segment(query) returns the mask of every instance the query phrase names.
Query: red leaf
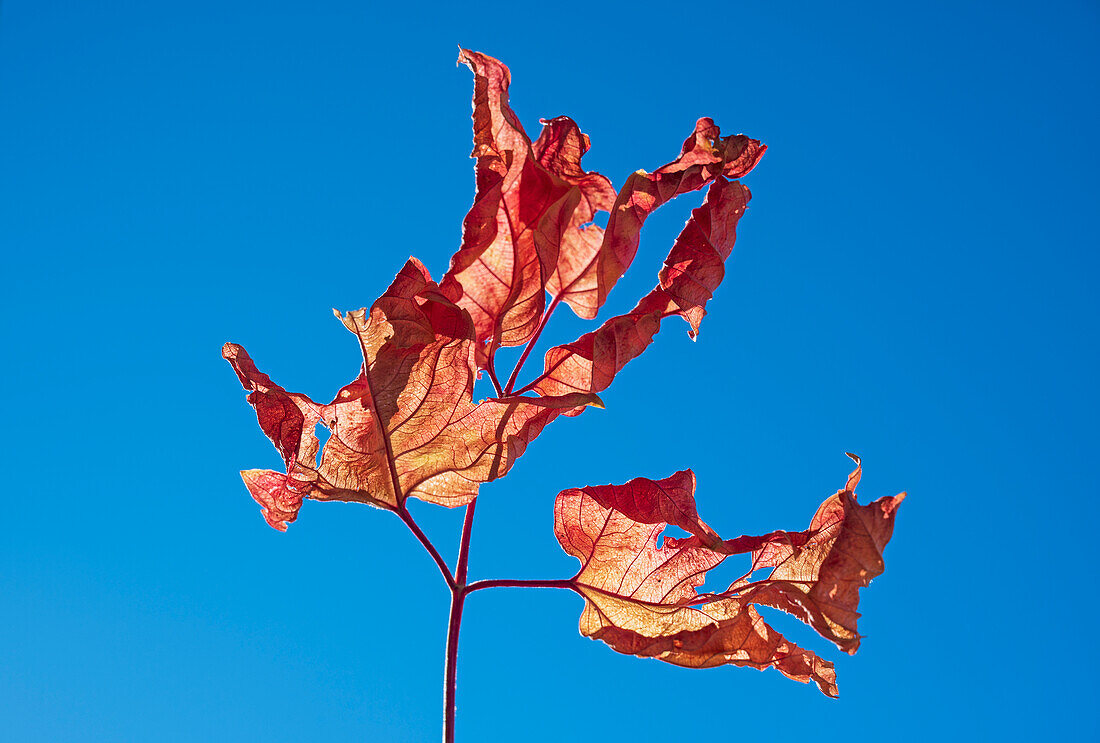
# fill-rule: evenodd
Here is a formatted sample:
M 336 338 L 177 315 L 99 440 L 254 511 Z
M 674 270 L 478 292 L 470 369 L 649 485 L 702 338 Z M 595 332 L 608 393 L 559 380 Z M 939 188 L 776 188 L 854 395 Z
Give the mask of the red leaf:
M 719 127 L 709 118 L 698 119 L 695 131 L 684 143 L 680 157 L 652 173 L 638 171 L 631 175 L 620 192 L 612 209 L 605 238 L 592 272 L 580 280 L 584 287 L 594 291 L 596 296 L 589 305 L 590 309 L 581 317 L 595 317 L 595 311 L 603 305 L 611 289 L 632 263 L 640 240 L 640 230 L 648 216 L 665 203 L 681 194 L 700 189 L 721 176 L 732 179 L 743 177 L 756 166 L 767 148 L 758 141 L 742 135 L 721 137 Z
M 648 347 L 666 316 L 682 315 L 691 325 L 690 333 L 694 338 L 705 311 L 704 305 L 724 277 L 724 261 L 730 256 L 736 237 L 736 224 L 744 213 L 751 195 L 748 189 L 739 183 L 718 178 L 712 184 L 703 205 L 695 209 L 674 245 L 659 276 L 660 284 L 640 301 L 631 312 L 608 319 L 600 328 L 582 336 L 572 343 L 550 349 L 546 355 L 543 375 L 527 386 L 542 394 L 560 395 L 570 392 L 598 393 L 606 389 L 619 371 Z
M 316 457 L 318 442 L 314 433 L 314 427 L 321 417 L 318 406 L 304 395 L 289 393 L 282 387 L 273 383 L 267 375 L 259 371 L 246 351 L 239 345 L 227 343 L 222 348 L 222 355 L 233 367 L 244 388 L 250 392 L 247 399 L 254 408 L 261 428 L 272 441 L 282 456 L 288 472 L 299 462 L 308 461 Z
M 586 239 L 580 227 L 591 220 L 597 209 L 607 209 L 615 195 L 607 178 L 582 171 L 579 159 L 588 146 L 588 140 L 565 116 L 548 122 L 534 147 L 508 104 L 509 71 L 502 63 L 486 55 L 463 50 L 458 58 L 476 73 L 473 116 L 477 191 L 474 204 L 464 222 L 462 244 L 441 284 L 473 318 L 478 342 L 489 341 L 488 356 L 498 346 L 522 345 L 532 337 L 545 305 L 544 290 L 557 269 L 561 249 L 568 251 Z
M 857 465 L 846 486 L 821 505 L 812 521 L 804 544 L 792 545 L 776 542 L 759 547 L 753 554 L 754 569 L 773 568 L 767 583 L 743 589 L 744 584 L 735 583 L 729 590 L 741 593 L 744 599 L 783 610 L 801 619 L 846 652 L 854 655 L 861 641 L 857 629 L 859 590 L 884 571 L 883 549 L 892 536 L 895 513 L 906 494 L 882 498 L 863 507 L 856 502 L 855 488 L 861 476 L 860 458 L 850 454 Z
M 558 296 L 582 318 L 593 319 L 599 307 L 594 302 L 595 280 L 595 261 L 604 242 L 604 230 L 591 222 L 598 211 L 610 212 L 616 198 L 616 193 L 610 182 L 602 175 L 585 172 L 580 163 L 581 156 L 590 148 L 589 138 L 581 133 L 575 122 L 565 116 L 544 122 L 544 129 L 534 147 L 538 159 L 548 169 L 577 187 L 577 204 L 564 229 L 560 231 L 560 248 L 555 269 L 548 281 L 546 288 L 552 296 Z
M 729 258 L 736 239 L 736 227 L 747 206 L 751 196 L 750 190 L 739 183 L 725 181 L 719 177 L 711 186 L 703 206 L 694 210 L 691 217 L 675 242 L 659 275 L 659 285 L 667 294 L 677 311 L 691 326 L 689 334 L 694 340 L 705 312 L 705 305 L 725 276 L 725 260 Z
M 364 308 L 339 317 L 358 338 L 365 361 L 358 377 L 339 391 L 331 403 L 319 405 L 303 395 L 290 394 L 257 370 L 242 348 L 228 343 L 223 353 L 254 392 L 250 396 L 263 427 L 287 460 L 288 494 L 278 490 L 272 477 L 245 476 L 250 492 L 267 510 L 273 527 L 292 521 L 303 497 L 361 502 L 396 510 L 410 496 L 451 507 L 467 503 L 476 496 L 479 485 L 504 475 L 542 429 L 563 412 L 601 402 L 594 394 L 500 398 L 473 404 L 474 348 L 473 325 L 467 313 L 446 297 L 417 260 L 411 259 L 368 313 Z M 312 427 L 319 421 L 332 431 L 316 465 L 317 440 Z
M 723 540 L 699 519 L 694 500 L 694 476 L 688 470 L 659 481 L 638 478 L 622 486 L 603 486 L 561 491 L 555 505 L 555 531 L 563 548 L 582 562 L 571 584 L 587 601 L 581 620 L 581 634 L 605 641 L 615 650 L 691 667 L 731 664 L 763 668 L 774 667 L 795 680 L 814 680 L 825 694 L 836 696 L 835 675 L 832 664 L 787 641 L 759 617 L 753 605 L 771 605 L 788 611 L 852 653 L 858 644 L 854 621 L 859 589 L 882 571 L 882 550 L 891 535 L 893 516 L 902 496 L 882 499 L 864 508 L 856 505 L 854 490 L 859 467 L 846 488 L 825 502 L 807 531 Z M 721 594 L 697 594 L 707 572 L 729 556 L 752 550 L 754 559 L 751 570 Z M 656 547 L 660 535 L 670 522 L 694 535 L 684 539 L 665 538 L 663 546 Z M 749 572 L 767 567 L 774 568 L 767 579 L 749 583 Z
M 286 531 L 287 524 L 295 521 L 304 497 L 308 494 L 311 488 L 309 483 L 299 484 L 284 474 L 268 470 L 247 470 L 240 473 L 250 494 L 262 507 L 264 516 L 269 525 L 280 531 Z

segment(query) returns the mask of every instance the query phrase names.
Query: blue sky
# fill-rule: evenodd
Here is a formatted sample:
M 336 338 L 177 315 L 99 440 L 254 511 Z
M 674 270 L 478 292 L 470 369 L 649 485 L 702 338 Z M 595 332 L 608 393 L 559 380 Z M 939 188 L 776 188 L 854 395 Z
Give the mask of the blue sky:
M 818 503 L 844 483 L 848 450 L 864 456 L 864 499 L 908 491 L 882 576 L 862 593 L 864 647 L 851 659 L 780 617 L 775 625 L 838 663 L 839 701 L 773 673 L 729 668 L 698 672 L 617 655 L 577 633 L 581 599 L 562 591 L 484 591 L 469 598 L 463 630 L 459 688 L 459 740 L 655 740 L 687 735 L 873 740 L 1087 738 L 1096 736 L 1094 549 L 1096 506 L 1098 102 L 1100 12 L 1094 3 L 591 4 L 580 6 L 224 2 L 5 2 L 0 12 L 0 243 L 3 247 L 2 376 L 9 410 L 6 527 L 0 541 L 0 737 L 13 741 L 418 741 L 438 738 L 447 595 L 428 559 L 392 515 L 355 505 L 310 503 L 285 535 L 266 527 L 236 471 L 279 464 L 218 349 L 232 339 L 285 386 L 325 399 L 356 373 L 359 349 L 329 311 L 370 305 L 411 253 L 442 274 L 473 195 L 468 71 L 453 66 L 459 44 L 502 58 L 513 69 L 512 103 L 531 132 L 540 117 L 570 114 L 593 139 L 586 163 L 620 185 L 631 171 L 667 163 L 701 114 L 768 143 L 766 159 L 745 181 L 755 193 L 724 283 L 695 344 L 675 325 L 603 395 L 608 408 L 554 424 L 507 478 L 482 490 L 471 560 L 472 577 L 567 578 L 575 567 L 552 537 L 552 498 L 561 488 L 696 470 L 702 516 L 725 535 L 805 527 Z M 698 198 L 683 197 L 650 219 L 633 272 L 614 291 L 608 310 L 623 311 L 652 283 L 661 259 Z M 413 506 L 446 555 L 454 555 L 461 513 Z M 575 337 L 582 324 L 561 314 L 547 331 L 557 343 Z

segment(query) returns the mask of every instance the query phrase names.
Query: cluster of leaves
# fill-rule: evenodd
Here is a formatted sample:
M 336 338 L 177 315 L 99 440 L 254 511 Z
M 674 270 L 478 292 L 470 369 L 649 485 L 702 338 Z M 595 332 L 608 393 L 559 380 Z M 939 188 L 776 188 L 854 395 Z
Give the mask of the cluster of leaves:
M 405 502 L 412 497 L 451 508 L 473 503 L 480 485 L 503 477 L 548 423 L 602 404 L 599 397 L 625 365 L 647 348 L 667 317 L 682 316 L 694 337 L 724 270 L 751 192 L 736 180 L 754 168 L 767 148 L 744 135 L 724 136 L 709 118 L 700 119 L 676 159 L 652 172 L 636 171 L 617 192 L 607 178 L 581 166 L 590 140 L 568 116 L 546 120 L 535 142 L 528 137 L 508 103 L 509 69 L 490 56 L 463 50 L 460 58 L 476 75 L 473 108 L 476 197 L 448 272 L 436 283 L 422 264 L 412 257 L 371 308 L 336 314 L 360 344 L 364 360 L 357 376 L 325 404 L 285 389 L 260 372 L 242 346 L 227 343 L 222 351 L 246 389 L 260 425 L 284 459 L 285 471 L 247 470 L 241 476 L 271 526 L 284 531 L 306 499 L 354 501 L 392 511 L 413 526 Z M 726 664 L 776 668 L 793 679 L 815 682 L 826 694 L 837 694 L 832 664 L 789 642 L 762 621 L 755 607 L 768 606 L 789 612 L 850 653 L 857 648 L 858 589 L 883 570 L 882 554 L 901 495 L 859 506 L 854 493 L 859 461 L 846 487 L 823 503 L 807 530 L 723 540 L 697 516 L 693 474 L 688 470 L 659 481 L 640 478 L 623 485 L 564 490 L 556 497 L 555 530 L 562 547 L 583 563 L 576 577 L 557 583 L 585 597 L 581 633 L 604 641 L 615 650 L 695 668 Z M 693 211 L 658 274 L 658 283 L 630 312 L 612 317 L 574 341 L 547 350 L 542 370 L 520 387 L 519 373 L 555 309 L 563 303 L 582 319 L 595 319 L 614 285 L 632 264 L 646 217 L 673 197 L 706 188 L 705 201 Z M 720 594 L 697 594 L 707 572 L 733 554 L 750 554 L 751 569 Z M 502 385 L 495 366 L 496 351 L 503 346 L 523 346 L 517 365 Z M 474 382 L 483 372 L 492 380 L 496 396 L 474 403 Z M 465 591 L 462 561 L 457 579 L 432 550 L 453 591 Z M 685 539 L 657 539 L 669 523 L 689 533 Z M 315 432 L 318 423 L 331 432 L 322 450 Z M 599 211 L 609 213 L 606 229 L 593 223 Z M 766 568 L 768 578 L 751 580 L 754 572 Z

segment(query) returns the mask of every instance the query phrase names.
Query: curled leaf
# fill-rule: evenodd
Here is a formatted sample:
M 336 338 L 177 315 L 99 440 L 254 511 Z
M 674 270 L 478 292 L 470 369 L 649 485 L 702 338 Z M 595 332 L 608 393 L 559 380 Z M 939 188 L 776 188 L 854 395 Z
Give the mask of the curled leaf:
M 791 643 L 762 620 L 755 606 L 775 606 L 790 612 L 836 643 L 841 631 L 855 632 L 854 618 L 859 588 L 881 572 L 881 552 L 891 533 L 894 511 L 903 496 L 881 499 L 868 506 L 857 506 L 854 492 L 859 467 L 845 488 L 824 503 L 807 531 L 723 540 L 698 517 L 694 497 L 694 476 L 688 470 L 658 481 L 638 478 L 624 485 L 562 490 L 555 504 L 555 532 L 564 550 L 582 562 L 571 585 L 587 600 L 579 628 L 584 635 L 604 641 L 619 652 L 657 658 L 677 665 L 702 667 L 725 664 L 776 669 L 797 681 L 814 681 L 826 695 L 837 696 L 833 664 Z M 752 551 L 754 560 L 749 572 L 722 594 L 697 594 L 708 572 L 731 555 Z M 658 548 L 659 536 L 671 522 L 693 535 L 683 539 L 666 537 Z M 767 579 L 748 581 L 751 571 L 769 567 L 773 570 Z M 855 645 L 841 645 L 852 652 Z
M 262 426 L 288 463 L 286 475 L 281 481 L 272 473 L 243 475 L 253 497 L 266 509 L 270 523 L 277 528 L 293 521 L 303 498 L 360 502 L 395 510 L 410 496 L 446 506 L 464 505 L 475 497 L 481 484 L 504 475 L 533 439 L 557 416 L 583 406 L 601 404 L 596 394 L 574 393 L 536 397 L 512 396 L 473 403 L 475 330 L 468 314 L 445 295 L 419 262 L 411 258 L 382 296 L 370 307 L 338 316 L 359 340 L 364 360 L 359 375 L 326 404 L 318 404 L 304 395 L 289 393 L 256 368 L 242 347 L 227 343 L 223 352 L 245 384 Z M 316 463 L 318 444 L 312 429 L 319 422 L 332 431 Z
M 751 196 L 750 190 L 738 182 L 729 182 L 719 178 L 711 185 L 703 206 L 693 210 L 691 217 L 676 240 L 659 274 L 659 286 L 666 293 L 676 310 L 690 325 L 689 335 L 695 339 L 705 312 L 705 306 L 725 276 L 725 262 L 729 257 L 736 240 L 736 226 L 746 210 Z
M 542 394 L 560 395 L 569 392 L 599 393 L 608 387 L 618 372 L 647 348 L 660 328 L 663 319 L 673 315 L 682 316 L 689 322 L 692 338 L 696 334 L 705 311 L 704 306 L 724 277 L 724 262 L 731 254 L 736 237 L 736 224 L 745 212 L 751 195 L 748 189 L 739 183 L 717 178 L 710 187 L 704 203 L 694 211 L 677 239 L 659 275 L 660 283 L 629 312 L 609 319 L 598 329 L 585 334 L 572 343 L 551 348 L 546 354 L 543 374 L 527 386 Z
M 732 584 L 730 590 L 755 603 L 775 607 L 796 616 L 849 654 L 855 654 L 861 639 L 857 631 L 859 590 L 884 571 L 883 549 L 892 536 L 895 513 L 906 494 L 882 498 L 865 506 L 857 503 L 855 493 L 861 474 L 860 458 L 850 454 L 857 465 L 845 487 L 823 503 L 813 518 L 802 544 L 785 544 L 781 541 L 771 542 L 755 549 L 753 556 L 754 569 L 773 568 L 767 582 L 756 584 L 745 582 Z
M 286 474 L 268 470 L 247 470 L 240 473 L 249 492 L 257 503 L 261 505 L 264 517 L 268 524 L 277 530 L 286 531 L 288 523 L 295 521 L 303 500 L 310 490 L 309 483 L 297 483 Z
M 567 116 L 545 122 L 543 134 L 533 146 L 509 103 L 510 72 L 501 62 L 480 53 L 462 50 L 459 61 L 468 65 L 475 75 L 473 106 L 474 148 L 472 155 L 477 158 L 475 203 L 464 220 L 462 243 L 441 285 L 471 315 L 476 328 L 476 341 L 489 343 L 489 356 L 495 347 L 520 345 L 532 338 L 545 305 L 544 290 L 558 273 L 560 253 L 574 250 L 587 239 L 582 226 L 591 220 L 598 209 L 606 210 L 615 196 L 609 181 L 599 174 L 583 172 L 579 160 L 588 147 L 588 140 Z
M 272 381 L 269 376 L 259 371 L 255 364 L 243 347 L 232 343 L 225 343 L 221 354 L 232 366 L 245 390 L 249 392 L 247 399 L 255 410 L 260 427 L 273 443 L 283 459 L 289 473 L 297 465 L 309 462 L 316 457 L 318 444 L 313 428 L 321 417 L 319 407 L 304 395 L 289 392 Z
M 630 266 L 637 252 L 641 228 L 648 216 L 676 196 L 699 189 L 720 178 L 737 179 L 754 169 L 767 148 L 758 141 L 739 134 L 721 138 L 719 127 L 709 118 L 698 119 L 694 133 L 687 138 L 677 159 L 651 173 L 638 171 L 631 175 L 619 193 L 611 212 L 604 242 L 594 267 L 595 293 L 594 304 L 597 309 L 602 306 L 614 285 Z

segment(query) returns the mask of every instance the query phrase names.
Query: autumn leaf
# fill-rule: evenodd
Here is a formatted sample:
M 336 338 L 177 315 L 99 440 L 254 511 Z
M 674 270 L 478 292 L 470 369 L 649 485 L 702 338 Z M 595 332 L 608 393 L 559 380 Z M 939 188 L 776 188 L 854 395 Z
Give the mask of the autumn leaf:
M 559 395 L 575 392 L 599 393 L 606 389 L 621 369 L 649 346 L 665 318 L 676 315 L 684 317 L 688 321 L 692 337 L 696 337 L 705 309 L 705 304 L 724 277 L 724 261 L 730 256 L 736 237 L 736 224 L 745 212 L 751 193 L 742 184 L 719 177 L 714 180 L 702 205 L 693 211 L 691 217 L 676 240 L 659 276 L 659 284 L 628 313 L 610 318 L 597 330 L 587 333 L 571 343 L 552 348 L 546 353 L 543 373 L 524 389 L 532 389 L 542 394 Z
M 857 629 L 859 590 L 884 571 L 883 549 L 892 536 L 894 515 L 905 494 L 882 498 L 863 507 L 857 503 L 855 493 L 861 474 L 859 458 L 849 454 L 857 464 L 845 488 L 823 503 L 814 516 L 803 543 L 788 545 L 779 539 L 753 549 L 753 569 L 772 568 L 768 581 L 735 583 L 729 590 L 756 604 L 772 606 L 798 617 L 849 654 L 855 654 L 861 641 Z
M 272 381 L 269 376 L 259 371 L 251 358 L 244 349 L 237 345 L 227 343 L 223 348 L 223 356 L 232 366 L 243 386 L 249 393 L 247 400 L 255 409 L 260 427 L 272 441 L 283 458 L 288 471 L 316 456 L 318 444 L 313 427 L 321 419 L 320 408 L 306 396 L 289 392 Z
M 288 524 L 296 520 L 302 501 L 311 493 L 311 484 L 309 480 L 299 481 L 286 474 L 269 470 L 254 469 L 240 472 L 247 489 L 257 503 L 261 505 L 263 514 L 269 525 L 280 531 L 286 531 Z
M 568 265 L 569 255 L 582 247 L 591 231 L 581 229 L 600 210 L 608 210 L 616 193 L 605 176 L 584 172 L 579 160 L 588 148 L 588 139 L 567 116 L 548 121 L 538 141 L 533 145 L 509 104 L 510 73 L 497 59 L 463 49 L 458 60 L 468 65 L 476 77 L 473 103 L 474 147 L 472 155 L 477 158 L 475 203 L 464 220 L 462 244 L 441 284 L 472 317 L 478 342 L 489 341 L 488 355 L 499 345 L 510 346 L 525 344 L 534 333 L 544 308 L 546 285 L 556 273 L 560 254 Z
M 823 503 L 808 530 L 723 540 L 699 518 L 694 498 L 695 475 L 686 470 L 659 481 L 638 478 L 622 486 L 603 486 L 561 491 L 555 505 L 555 533 L 564 550 L 582 562 L 571 586 L 587 600 L 580 624 L 582 634 L 605 642 L 618 652 L 656 658 L 689 668 L 728 664 L 762 669 L 773 667 L 794 680 L 813 681 L 826 695 L 837 696 L 834 665 L 789 641 L 763 621 L 755 606 L 773 606 L 798 617 L 850 653 L 859 647 L 855 624 L 858 590 L 883 571 L 882 551 L 891 536 L 895 511 L 905 494 L 859 506 L 854 490 L 860 474 L 859 461 L 845 488 Z M 749 552 L 753 558 L 751 569 L 722 593 L 698 594 L 708 572 L 731 555 Z M 670 523 L 692 534 L 684 539 L 666 537 L 658 548 L 659 537 Z M 753 570 L 772 568 L 766 579 L 749 580 Z
M 757 165 L 767 148 L 758 141 L 742 135 L 721 137 L 719 127 L 709 118 L 700 118 L 694 131 L 684 142 L 680 157 L 650 173 L 640 170 L 632 174 L 620 191 L 612 208 L 604 238 L 596 254 L 583 271 L 578 272 L 566 288 L 566 300 L 581 318 L 592 319 L 603 305 L 614 285 L 630 267 L 637 252 L 641 229 L 648 217 L 661 206 L 677 196 L 700 189 L 719 178 L 735 179 L 744 176 Z
M 451 507 L 468 503 L 477 493 L 479 485 L 504 475 L 542 429 L 564 411 L 601 402 L 594 394 L 495 398 L 476 404 L 471 401 L 475 374 L 473 325 L 467 312 L 447 299 L 420 263 L 411 258 L 385 293 L 371 308 L 340 315 L 341 321 L 357 336 L 365 360 L 358 376 L 326 404 L 318 404 L 304 395 L 288 393 L 258 370 L 242 347 L 228 343 L 222 353 L 235 367 L 265 431 L 283 454 L 288 468 L 282 483 L 269 472 L 244 476 L 251 493 L 267 510 L 269 522 L 277 527 L 293 520 L 303 497 L 361 502 L 393 510 L 401 507 L 408 496 Z M 314 425 L 319 422 L 332 431 L 317 463 Z

